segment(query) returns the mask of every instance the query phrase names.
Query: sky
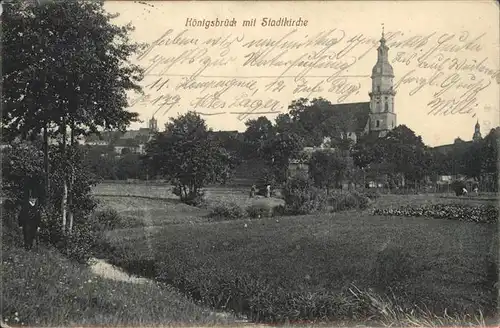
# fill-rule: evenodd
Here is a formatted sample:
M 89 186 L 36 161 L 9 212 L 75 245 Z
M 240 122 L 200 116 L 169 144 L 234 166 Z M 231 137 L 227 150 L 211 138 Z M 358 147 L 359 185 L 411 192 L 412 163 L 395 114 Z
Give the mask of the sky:
M 263 115 L 273 119 L 280 113 L 287 112 L 292 101 L 302 97 L 310 99 L 322 97 L 334 103 L 368 102 L 371 89 L 371 71 L 377 59 L 377 46 L 383 30 L 389 49 L 389 60 L 394 70 L 396 124 L 405 124 L 421 136 L 426 144 L 433 146 L 451 143 L 456 137 L 471 140 L 476 122 L 480 123 L 483 136 L 492 128 L 499 125 L 499 25 L 498 6 L 495 1 L 368 1 L 220 2 L 163 2 L 107 1 L 104 6 L 108 11 L 120 14 L 113 22 L 120 25 L 130 23 L 135 27 L 131 39 L 144 45 L 144 49 L 130 60 L 147 70 L 142 84 L 145 93 L 141 96 L 130 93 L 131 110 L 139 113 L 144 123 L 134 123 L 131 128 L 145 127 L 148 119 L 155 115 L 161 128 L 172 117 L 194 110 L 205 118 L 209 127 L 215 130 L 244 130 L 246 120 Z M 300 26 L 281 26 L 286 19 Z

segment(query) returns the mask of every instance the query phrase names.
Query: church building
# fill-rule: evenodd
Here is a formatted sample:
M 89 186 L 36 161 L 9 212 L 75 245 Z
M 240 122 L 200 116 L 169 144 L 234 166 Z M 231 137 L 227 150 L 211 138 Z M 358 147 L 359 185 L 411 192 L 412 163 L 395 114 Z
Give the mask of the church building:
M 341 111 L 348 111 L 352 113 L 353 120 L 348 123 L 347 131 L 347 136 L 341 136 L 351 139 L 355 144 L 361 135 L 371 134 L 377 137 L 383 137 L 391 130 L 397 126 L 397 122 L 395 110 L 395 97 L 396 93 L 393 87 L 394 79 L 394 72 L 393 68 L 389 62 L 388 48 L 384 34 L 382 31 L 382 36 L 380 40 L 380 44 L 377 50 L 377 60 L 372 70 L 371 77 L 372 83 L 371 90 L 368 94 L 370 98 L 369 102 L 335 104 L 326 109 L 330 112 Z M 325 143 L 329 140 L 325 139 Z
M 338 111 L 349 111 L 353 119 L 346 123 L 349 125 L 345 128 L 347 135 L 340 137 L 351 139 L 355 144 L 362 135 L 373 135 L 378 138 L 383 137 L 390 131 L 397 126 L 395 107 L 395 97 L 396 93 L 393 87 L 394 71 L 390 63 L 388 54 L 389 48 L 386 44 L 386 39 L 382 30 L 382 36 L 380 40 L 380 44 L 377 50 L 377 60 L 372 70 L 371 78 L 372 82 L 371 90 L 368 94 L 370 98 L 370 102 L 347 103 L 330 105 L 326 110 L 332 113 Z M 290 164 L 291 173 L 308 169 L 303 157 L 302 159 L 292 160 Z M 309 154 L 319 149 L 316 147 L 307 147 L 303 150 L 305 154 Z M 329 148 L 328 144 L 329 138 L 325 138 L 323 143 L 319 148 Z

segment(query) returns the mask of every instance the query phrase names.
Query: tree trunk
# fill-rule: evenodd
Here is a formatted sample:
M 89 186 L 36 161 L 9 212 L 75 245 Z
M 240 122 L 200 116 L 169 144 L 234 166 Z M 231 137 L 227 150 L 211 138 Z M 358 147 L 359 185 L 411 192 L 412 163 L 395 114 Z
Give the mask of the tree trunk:
M 63 118 L 62 127 L 62 138 L 61 151 L 61 155 L 63 162 L 63 191 L 61 204 L 62 222 L 62 231 L 65 235 L 67 231 L 66 227 L 67 225 L 67 201 L 68 193 L 67 176 L 66 171 L 67 167 L 66 148 L 66 120 L 67 119 Z
M 75 152 L 74 145 L 75 147 L 74 140 L 74 125 L 71 125 L 70 140 L 71 157 L 70 157 L 69 161 L 70 173 L 68 187 L 68 220 L 69 224 L 68 229 L 69 234 L 73 233 L 72 232 L 73 224 L 73 212 L 72 208 L 73 200 L 73 196 L 74 170 L 74 150 Z
M 50 189 L 49 156 L 48 134 L 48 124 L 46 123 L 43 130 L 44 155 L 44 159 L 45 183 L 44 194 L 44 198 L 43 202 L 45 206 L 48 206 L 50 197 Z

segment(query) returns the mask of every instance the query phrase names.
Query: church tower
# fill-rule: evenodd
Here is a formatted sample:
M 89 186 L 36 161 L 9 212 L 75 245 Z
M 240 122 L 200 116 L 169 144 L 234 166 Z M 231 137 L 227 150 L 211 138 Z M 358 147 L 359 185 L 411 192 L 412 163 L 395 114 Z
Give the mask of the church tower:
M 368 126 L 368 132 L 373 132 L 377 133 L 379 137 L 383 137 L 396 126 L 396 115 L 394 109 L 394 98 L 396 93 L 393 88 L 393 80 L 394 76 L 393 69 L 389 62 L 388 55 L 389 48 L 386 45 L 386 41 L 384 36 L 384 32 L 382 29 L 382 36 L 378 50 L 377 62 L 373 68 L 371 77 L 372 81 L 372 90 L 369 94 L 370 98 L 370 110 Z
M 149 120 L 149 124 L 148 128 L 153 132 L 158 132 L 157 121 L 154 117 L 154 116 Z
M 478 121 L 477 122 L 475 126 L 475 130 L 473 136 L 473 141 L 478 141 L 482 139 L 481 133 L 480 130 L 480 125 Z

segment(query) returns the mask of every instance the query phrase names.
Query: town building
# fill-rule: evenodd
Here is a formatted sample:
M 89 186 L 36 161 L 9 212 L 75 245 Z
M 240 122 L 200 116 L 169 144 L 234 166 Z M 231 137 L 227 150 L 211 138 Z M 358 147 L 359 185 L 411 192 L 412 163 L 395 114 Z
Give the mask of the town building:
M 158 130 L 158 123 L 154 116 L 148 121 L 148 126 L 137 130 L 129 130 L 124 133 L 117 131 L 106 131 L 99 134 L 90 134 L 82 143 L 87 146 L 105 146 L 112 147 L 115 153 L 119 155 L 127 151 L 132 153 L 145 154 L 145 146 L 148 142 Z

